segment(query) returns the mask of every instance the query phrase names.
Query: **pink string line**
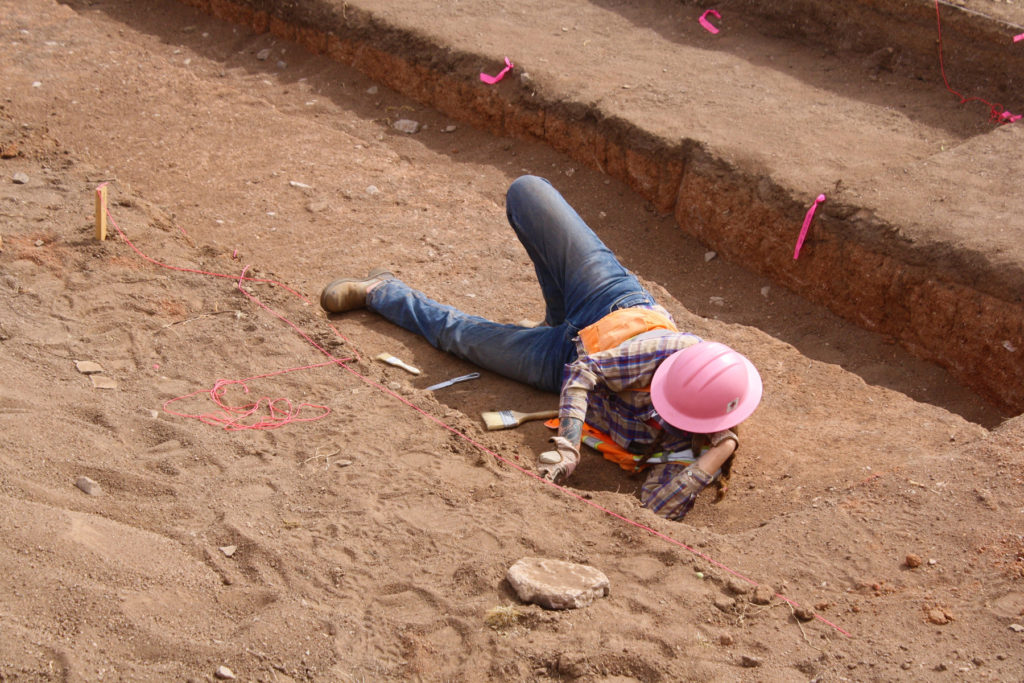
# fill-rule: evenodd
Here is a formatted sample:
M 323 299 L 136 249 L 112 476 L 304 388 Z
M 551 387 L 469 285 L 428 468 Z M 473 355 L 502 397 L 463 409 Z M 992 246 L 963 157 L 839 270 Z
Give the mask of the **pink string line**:
M 544 478 L 532 471 L 520 466 L 432 415 L 399 394 L 361 374 L 346 363 L 352 358 L 335 358 L 296 326 L 286 319 L 257 301 L 264 308 L 296 329 L 304 339 L 330 358 L 327 362 L 265 374 L 239 381 L 221 380 L 209 391 L 214 400 L 218 401 L 225 385 L 235 383 L 243 385 L 248 380 L 271 376 L 297 370 L 317 368 L 332 365 L 343 368 L 363 382 L 396 399 L 436 424 L 501 462 L 526 475 L 616 519 L 646 532 L 666 542 L 679 547 L 737 578 L 755 587 L 761 585 L 752 579 L 688 545 L 650 527 L 611 510 L 571 490 Z M 169 266 L 147 256 L 134 245 L 117 225 L 108 209 L 107 214 L 122 239 L 143 259 L 161 267 L 186 272 L 222 277 L 234 277 L 209 272 Z M 814 617 L 843 635 L 851 637 L 849 632 L 816 613 Z M 797 609 L 800 605 L 781 593 L 774 593 L 776 597 Z M 275 283 L 305 300 L 303 296 L 279 283 Z M 332 330 L 342 338 L 348 339 L 331 324 Z M 254 280 L 244 277 L 244 269 L 242 276 L 238 277 L 239 285 L 244 280 Z M 199 394 L 202 390 L 189 395 Z M 180 399 L 171 399 L 168 403 Z
M 495 84 L 502 80 L 509 71 L 510 69 L 514 68 L 514 64 L 510 61 L 507 55 L 504 60 L 506 66 L 497 74 L 494 77 L 482 72 L 480 74 L 480 80 L 488 84 Z
M 699 18 L 699 23 L 708 31 L 713 34 L 719 33 L 719 29 L 712 24 L 710 22 L 707 18 L 709 14 L 713 14 L 716 18 L 721 19 L 720 13 L 714 9 L 707 9 Z
M 1023 115 L 1015 115 L 1007 110 L 998 111 L 1003 108 L 1001 104 L 995 104 L 984 99 L 976 97 L 965 97 L 951 87 L 947 77 L 944 65 L 941 20 L 939 5 L 939 0 L 935 0 L 935 5 L 937 21 L 938 41 L 938 54 L 942 79 L 947 90 L 959 98 L 961 105 L 974 101 L 980 102 L 990 107 L 990 120 L 996 123 L 1012 123 L 1020 119 Z
M 1024 32 L 1013 37 L 1013 42 L 1016 43 L 1021 41 L 1024 40 Z
M 793 259 L 797 260 L 801 249 L 818 206 L 827 199 L 824 194 L 819 194 L 806 213 L 794 250 Z

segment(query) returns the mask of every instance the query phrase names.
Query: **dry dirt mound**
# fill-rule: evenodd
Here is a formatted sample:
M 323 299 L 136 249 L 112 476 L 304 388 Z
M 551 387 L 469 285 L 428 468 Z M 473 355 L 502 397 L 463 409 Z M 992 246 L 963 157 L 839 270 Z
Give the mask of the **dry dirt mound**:
M 1020 417 L 997 426 L 982 402 L 887 345 L 837 321 L 685 239 L 668 241 L 675 226 L 625 186 L 541 145 L 488 136 L 387 90 L 342 65 L 168 2 L 86 4 L 30 0 L 0 8 L 0 95 L 0 372 L 0 592 L 0 680 L 212 680 L 221 666 L 242 680 L 906 680 L 1013 679 L 1019 675 L 1022 562 Z M 718 504 L 702 498 L 684 525 L 663 521 L 638 508 L 636 481 L 589 453 L 567 492 L 545 486 L 527 474 L 547 435 L 542 425 L 488 434 L 476 416 L 483 410 L 548 408 L 555 399 L 491 376 L 432 393 L 425 386 L 472 369 L 367 313 L 329 319 L 314 304 L 321 285 L 339 272 L 361 272 L 381 262 L 440 299 L 507 321 L 536 316 L 541 304 L 526 257 L 504 224 L 503 188 L 523 171 L 550 176 L 688 328 L 743 349 L 764 373 L 767 398 L 748 426 L 730 494 Z M 528 555 L 592 564 L 609 576 L 611 593 L 583 610 L 553 612 L 519 604 L 503 576 L 510 565 Z M 216 398 L 227 407 L 258 403 L 263 428 L 225 430 Z M 108 182 L 112 239 L 93 239 L 93 191 Z M 825 360 L 742 321 L 765 317 Z M 672 254 L 679 271 L 664 280 L 643 239 Z M 419 378 L 371 360 L 385 350 L 425 370 Z M 412 137 L 389 127 L 400 117 L 425 126 Z M 98 496 L 75 486 L 82 476 L 99 485 Z M 266 424 L 295 409 L 297 422 Z M 854 358 L 860 374 L 839 366 Z

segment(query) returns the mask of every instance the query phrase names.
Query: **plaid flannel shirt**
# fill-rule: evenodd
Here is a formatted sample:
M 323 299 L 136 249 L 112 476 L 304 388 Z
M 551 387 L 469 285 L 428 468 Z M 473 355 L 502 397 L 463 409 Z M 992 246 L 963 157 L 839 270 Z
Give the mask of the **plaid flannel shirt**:
M 691 448 L 692 434 L 667 424 L 655 411 L 647 390 L 660 363 L 674 353 L 702 341 L 699 337 L 688 333 L 666 332 L 656 336 L 640 335 L 621 343 L 618 347 L 588 355 L 577 338 L 577 359 L 567 365 L 561 392 L 559 418 L 577 418 L 606 433 L 618 444 L 631 452 L 641 454 L 655 441 L 660 431 L 666 432 L 659 449 L 669 452 L 679 452 Z M 736 438 L 730 430 L 711 435 L 712 446 L 727 437 Z M 657 305 L 653 310 L 670 317 L 665 309 Z

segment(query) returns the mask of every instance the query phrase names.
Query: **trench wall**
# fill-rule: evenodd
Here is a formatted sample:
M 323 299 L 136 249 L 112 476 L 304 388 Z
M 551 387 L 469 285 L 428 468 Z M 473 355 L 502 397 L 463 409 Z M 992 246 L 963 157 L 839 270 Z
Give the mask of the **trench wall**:
M 1005 345 L 1024 351 L 1024 302 L 1003 273 L 986 271 L 985 259 L 912 242 L 867 209 L 831 201 L 821 206 L 799 262 L 792 259 L 794 225 L 800 225 L 809 201 L 765 177 L 752 175 L 725 162 L 696 140 L 667 141 L 590 106 L 561 99 L 557 93 L 545 93 L 539 84 L 508 78 L 496 87 L 480 87 L 479 67 L 490 59 L 452 50 L 417 33 L 389 25 L 373 15 L 344 3 L 322 0 L 178 0 L 218 18 L 303 45 L 308 50 L 352 66 L 374 80 L 465 123 L 490 132 L 541 141 L 579 161 L 623 181 L 667 215 L 671 212 L 680 228 L 721 253 L 866 329 L 887 335 L 918 356 L 945 367 L 958 380 L 1012 414 L 1024 413 L 1024 365 Z M 844 20 L 866 26 L 871 7 L 891 8 L 893 0 L 862 0 Z M 764 3 L 762 11 L 776 13 L 781 26 L 786 12 L 823 6 L 806 0 Z M 979 36 L 986 30 L 968 27 Z M 928 23 L 919 15 L 922 31 Z

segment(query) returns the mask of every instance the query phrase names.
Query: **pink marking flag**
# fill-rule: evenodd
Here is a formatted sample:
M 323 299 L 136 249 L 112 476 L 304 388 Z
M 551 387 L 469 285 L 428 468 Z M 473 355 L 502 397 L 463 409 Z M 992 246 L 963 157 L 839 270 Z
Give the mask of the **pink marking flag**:
M 713 14 L 716 18 L 720 19 L 721 17 L 720 13 L 714 9 L 708 9 L 699 17 L 699 23 L 708 31 L 713 34 L 719 33 L 719 29 L 710 23 L 710 22 L 707 18 L 709 14 Z
M 505 57 L 505 62 L 506 66 L 497 74 L 494 77 L 482 72 L 480 74 L 480 80 L 488 84 L 495 84 L 502 80 L 509 70 L 515 67 L 508 57 Z
M 826 196 L 820 193 L 807 212 L 795 248 L 793 257 L 794 261 L 798 258 L 800 250 L 803 244 L 818 205 L 826 200 Z

